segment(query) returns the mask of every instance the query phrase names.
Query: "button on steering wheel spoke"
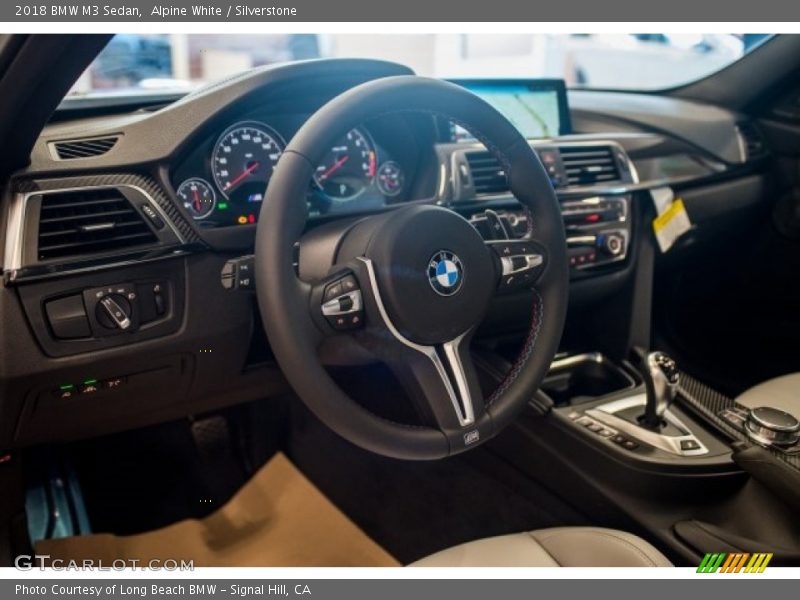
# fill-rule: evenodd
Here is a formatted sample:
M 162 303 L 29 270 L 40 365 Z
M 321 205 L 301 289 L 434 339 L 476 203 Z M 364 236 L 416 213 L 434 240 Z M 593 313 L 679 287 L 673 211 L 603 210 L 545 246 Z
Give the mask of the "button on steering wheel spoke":
M 324 332 L 331 333 L 351 332 L 362 328 L 364 324 L 364 306 L 360 284 L 355 274 L 350 269 L 340 271 L 328 277 L 322 282 L 316 284 L 311 295 L 311 309 L 316 321 L 321 324 L 323 320 L 325 324 L 321 326 Z
M 538 280 L 546 268 L 546 254 L 542 244 L 531 239 L 503 240 L 491 240 L 486 242 L 496 259 L 500 276 L 498 283 L 498 292 L 510 292 L 532 287 Z

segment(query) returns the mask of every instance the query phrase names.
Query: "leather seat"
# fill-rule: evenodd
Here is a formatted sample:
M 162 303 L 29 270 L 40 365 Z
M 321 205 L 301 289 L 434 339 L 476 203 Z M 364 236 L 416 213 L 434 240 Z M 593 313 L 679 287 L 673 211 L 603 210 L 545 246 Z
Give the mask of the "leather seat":
M 766 381 L 747 390 L 735 399 L 737 403 L 747 408 L 756 408 L 765 406 L 783 410 L 800 420 L 800 373 L 793 373 Z
M 413 563 L 411 567 L 638 567 L 667 567 L 672 566 L 667 558 L 646 541 L 629 533 L 611 529 L 587 527 L 560 527 L 489 538 L 463 544 L 442 551 Z

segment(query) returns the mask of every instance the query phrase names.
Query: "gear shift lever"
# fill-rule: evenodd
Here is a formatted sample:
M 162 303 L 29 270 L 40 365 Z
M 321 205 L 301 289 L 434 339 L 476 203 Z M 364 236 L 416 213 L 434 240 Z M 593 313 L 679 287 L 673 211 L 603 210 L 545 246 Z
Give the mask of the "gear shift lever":
M 652 430 L 659 431 L 663 423 L 663 415 L 675 398 L 679 381 L 679 374 L 675 361 L 662 352 L 652 352 L 645 356 L 640 369 L 645 384 L 647 400 L 645 412 L 640 418 L 640 424 Z

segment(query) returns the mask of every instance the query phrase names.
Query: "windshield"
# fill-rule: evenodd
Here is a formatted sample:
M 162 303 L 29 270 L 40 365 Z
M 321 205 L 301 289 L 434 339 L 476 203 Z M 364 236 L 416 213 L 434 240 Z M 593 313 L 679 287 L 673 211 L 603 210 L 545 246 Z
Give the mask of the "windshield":
M 741 58 L 769 36 L 761 34 L 529 34 L 361 34 L 207 35 L 201 34 L 141 35 L 116 35 L 71 90 L 70 96 L 123 95 L 190 91 L 199 86 L 253 67 L 284 61 L 325 57 L 357 57 L 385 59 L 405 64 L 421 75 L 448 78 L 562 78 L 571 87 L 647 90 L 668 88 L 691 82 L 713 73 Z

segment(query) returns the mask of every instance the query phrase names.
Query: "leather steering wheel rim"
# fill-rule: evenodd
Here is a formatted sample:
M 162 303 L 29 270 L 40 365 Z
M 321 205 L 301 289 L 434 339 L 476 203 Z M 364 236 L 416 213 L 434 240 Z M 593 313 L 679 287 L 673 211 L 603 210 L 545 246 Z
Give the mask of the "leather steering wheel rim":
M 390 457 L 423 460 L 442 458 L 468 449 L 493 437 L 519 415 L 539 387 L 555 355 L 563 331 L 568 293 L 568 270 L 564 228 L 558 202 L 548 176 L 533 149 L 508 120 L 480 98 L 458 86 L 443 81 L 412 76 L 398 76 L 367 82 L 337 96 L 311 116 L 288 144 L 273 173 L 260 213 L 255 246 L 255 264 L 258 301 L 266 332 L 278 364 L 298 396 L 319 419 L 344 438 L 365 449 Z M 317 346 L 324 335 L 313 315 L 314 282 L 300 281 L 295 272 L 292 259 L 295 243 L 301 238 L 307 221 L 306 193 L 316 166 L 336 140 L 351 129 L 379 116 L 404 112 L 420 112 L 444 116 L 466 127 L 497 157 L 507 176 L 511 193 L 535 218 L 535 239 L 545 250 L 546 261 L 534 285 L 533 319 L 523 351 L 498 389 L 483 403 L 479 422 L 463 427 L 463 431 L 447 432 L 428 426 L 414 426 L 392 422 L 363 408 L 337 386 L 317 357 Z M 368 285 L 361 273 L 361 287 Z

